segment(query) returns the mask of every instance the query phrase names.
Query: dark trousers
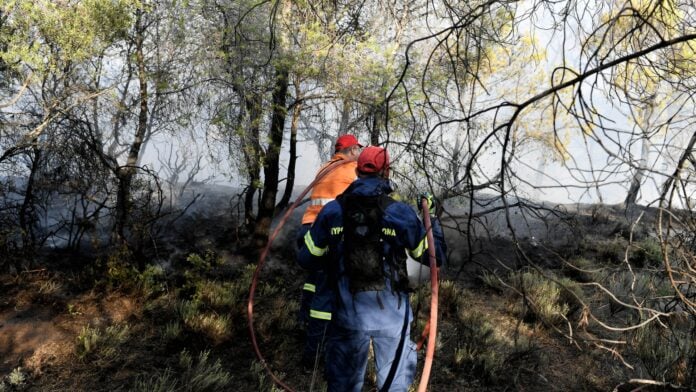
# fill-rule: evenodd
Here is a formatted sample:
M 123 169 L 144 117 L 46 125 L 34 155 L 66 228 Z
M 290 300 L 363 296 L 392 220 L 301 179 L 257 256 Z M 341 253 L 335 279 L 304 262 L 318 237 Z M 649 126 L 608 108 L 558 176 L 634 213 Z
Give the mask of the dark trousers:
M 333 292 L 329 286 L 327 277 L 325 271 L 311 271 L 307 275 L 303 285 L 298 318 L 299 324 L 305 328 L 305 341 L 302 360 L 305 366 L 310 366 L 315 364 L 316 360 L 323 356 L 325 339 L 328 328 L 330 322 L 333 298 Z M 304 236 L 309 230 L 312 225 L 306 224 L 299 229 L 296 239 L 298 248 L 301 247 L 304 241 Z

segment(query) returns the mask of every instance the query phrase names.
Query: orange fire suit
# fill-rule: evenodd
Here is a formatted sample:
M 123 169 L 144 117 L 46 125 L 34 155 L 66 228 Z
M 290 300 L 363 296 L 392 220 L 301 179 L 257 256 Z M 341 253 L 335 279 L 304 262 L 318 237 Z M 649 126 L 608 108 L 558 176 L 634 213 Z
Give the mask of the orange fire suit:
M 333 200 L 347 188 L 356 178 L 356 172 L 357 162 L 351 162 L 340 166 L 327 175 L 314 185 L 310 198 L 310 203 L 305 212 L 302 219 L 302 224 L 312 224 L 323 206 Z M 320 170 L 334 162 L 347 159 L 345 155 L 337 152 L 329 161 L 322 165 Z

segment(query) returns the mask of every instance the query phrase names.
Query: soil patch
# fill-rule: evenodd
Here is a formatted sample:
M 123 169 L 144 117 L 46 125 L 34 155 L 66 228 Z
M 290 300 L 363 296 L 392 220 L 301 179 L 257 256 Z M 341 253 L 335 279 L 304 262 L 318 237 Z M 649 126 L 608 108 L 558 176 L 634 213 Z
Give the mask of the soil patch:
M 49 277 L 45 274 L 28 277 L 19 277 L 14 279 L 14 284 L 6 278 L 3 283 L 5 295 L 0 296 L 0 379 L 18 367 L 35 375 L 43 373 L 47 366 L 66 362 L 75 352 L 76 337 L 84 326 L 97 326 L 123 322 L 135 315 L 139 314 L 139 306 L 131 297 L 115 292 L 104 296 L 93 292 L 77 293 L 70 293 L 67 289 L 54 286 L 51 282 L 61 280 L 56 276 Z

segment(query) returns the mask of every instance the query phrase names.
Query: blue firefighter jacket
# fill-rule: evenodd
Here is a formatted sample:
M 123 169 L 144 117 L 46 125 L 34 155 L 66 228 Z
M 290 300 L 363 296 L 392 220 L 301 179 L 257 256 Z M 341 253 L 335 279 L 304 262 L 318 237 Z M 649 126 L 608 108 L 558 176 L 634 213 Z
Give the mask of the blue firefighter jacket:
M 346 329 L 366 331 L 399 328 L 404 324 L 404 306 L 409 306 L 408 292 L 392 289 L 389 270 L 385 275 L 385 289 L 378 291 L 366 291 L 354 293 L 350 291 L 348 278 L 344 272 L 342 231 L 343 227 L 342 207 L 338 201 L 332 201 L 324 206 L 311 228 L 306 234 L 304 244 L 300 250 L 297 261 L 303 267 L 311 270 L 322 269 L 329 272 L 337 290 L 332 321 Z M 413 258 L 427 264 L 429 258 L 421 256 L 427 253 L 427 242 L 425 229 L 414 210 L 407 203 L 395 202 L 388 205 L 382 218 L 383 248 L 383 255 L 389 255 L 393 252 L 403 252 L 408 251 Z M 347 191 L 364 196 L 372 196 L 391 193 L 391 188 L 388 181 L 378 177 L 369 177 L 356 180 Z M 446 252 L 441 227 L 435 218 L 433 224 L 433 231 L 437 244 L 438 266 Z M 385 262 L 385 270 L 390 267 Z

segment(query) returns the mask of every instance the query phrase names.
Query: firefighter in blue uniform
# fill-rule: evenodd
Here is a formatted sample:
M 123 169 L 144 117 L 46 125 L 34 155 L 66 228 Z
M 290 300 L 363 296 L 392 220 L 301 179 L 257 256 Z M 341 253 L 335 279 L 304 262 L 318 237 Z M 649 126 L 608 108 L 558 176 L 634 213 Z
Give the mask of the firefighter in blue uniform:
M 415 377 L 417 357 L 414 344 L 410 339 L 410 325 L 413 318 L 408 295 L 408 279 L 406 269 L 406 251 L 416 260 L 427 263 L 426 250 L 428 246 L 425 229 L 414 210 L 407 204 L 395 201 L 387 196 L 392 190 L 388 181 L 389 157 L 385 148 L 371 146 L 364 149 L 358 159 L 357 169 L 358 179 L 338 198 L 324 206 L 311 228 L 306 234 L 304 244 L 298 256 L 298 261 L 302 267 L 312 270 L 325 269 L 336 290 L 333 316 L 330 325 L 326 350 L 326 376 L 329 391 L 361 391 L 364 382 L 369 346 L 373 345 L 378 388 L 384 391 L 407 391 Z M 433 219 L 433 228 L 439 265 L 443 260 L 446 251 L 441 228 L 437 219 Z

